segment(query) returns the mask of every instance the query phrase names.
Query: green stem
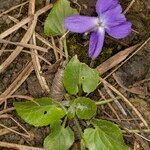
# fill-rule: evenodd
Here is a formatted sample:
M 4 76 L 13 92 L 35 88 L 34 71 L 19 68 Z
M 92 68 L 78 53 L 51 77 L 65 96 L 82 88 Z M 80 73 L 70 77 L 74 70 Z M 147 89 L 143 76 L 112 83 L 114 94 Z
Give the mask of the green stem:
M 80 98 L 81 97 L 83 93 L 83 90 L 81 85 L 82 84 L 78 85 L 79 90 L 78 94 Z
M 65 128 L 68 116 L 67 118 L 67 115 L 64 119 L 62 126 Z
M 77 128 L 80 135 L 80 146 L 81 150 L 85 150 L 85 145 L 83 139 L 83 133 L 78 120 L 76 116 L 74 119 L 74 120 Z
M 98 105 L 103 105 L 114 101 L 114 99 L 113 98 L 109 98 L 111 99 L 107 99 L 102 101 L 95 102 L 97 106 Z M 115 98 L 118 100 L 121 98 L 118 96 Z
M 63 37 L 63 42 L 64 50 L 66 58 L 67 61 L 68 59 L 68 53 L 66 41 L 66 36 L 64 39 Z
M 80 139 L 82 139 L 83 135 L 83 133 L 79 123 L 77 118 L 75 117 L 74 119 L 75 123 L 80 135 Z
M 110 100 L 107 100 L 96 102 L 96 105 L 103 105 L 111 102 L 115 100 L 112 99 L 108 99 Z

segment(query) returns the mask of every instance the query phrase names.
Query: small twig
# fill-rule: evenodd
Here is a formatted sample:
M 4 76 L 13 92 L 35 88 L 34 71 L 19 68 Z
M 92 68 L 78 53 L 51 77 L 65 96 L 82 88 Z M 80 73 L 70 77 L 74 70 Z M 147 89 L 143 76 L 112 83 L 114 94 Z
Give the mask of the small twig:
M 17 30 L 21 27 L 23 26 L 32 20 L 33 20 L 33 16 L 29 16 L 29 17 L 24 19 L 17 24 L 7 30 L 0 34 L 0 39 L 2 39 L 6 37 L 12 33 Z
M 109 99 L 105 100 L 96 102 L 96 105 L 102 105 L 115 101 L 112 99 Z
M 104 79 L 106 79 L 110 76 L 122 66 L 130 59 L 138 52 L 143 48 L 143 45 L 144 47 L 146 43 L 147 44 L 149 42 L 150 38 L 149 38 L 140 46 L 140 48 L 138 43 L 137 46 L 136 44 L 134 49 L 134 47 L 133 45 L 134 50 L 136 48 L 139 47 L 136 51 L 133 52 L 132 55 L 131 55 L 126 59 L 124 61 L 124 58 L 121 62 L 123 62 L 119 65 L 117 64 L 121 63 L 120 62 L 116 64 L 117 65 L 118 65 L 113 71 L 107 75 Z M 107 71 L 103 71 L 102 74 L 106 72 Z M 104 64 L 105 67 L 105 65 L 107 66 L 108 65 L 109 67 L 109 64 L 106 65 L 106 64 Z M 103 66 L 101 67 L 99 67 L 103 69 L 103 67 Z M 99 72 L 101 73 L 100 69 Z M 126 58 L 128 55 L 125 57 Z M 117 56 L 117 54 L 115 55 Z M 117 61 L 117 57 L 116 58 Z M 111 68 L 112 68 L 112 67 L 111 66 Z M 108 69 L 107 70 L 108 72 Z
M 42 74 L 40 62 L 38 56 L 37 57 L 38 53 L 39 52 L 35 49 L 31 49 L 31 52 L 33 52 L 37 54 L 37 55 L 35 55 L 31 54 L 31 56 L 33 63 L 35 72 L 38 80 L 41 87 L 44 92 L 49 93 L 50 91 L 50 90 L 44 77 L 40 75 Z M 30 0 L 29 4 L 28 15 L 34 15 L 35 11 L 35 0 Z M 35 31 L 34 31 L 32 36 L 30 40 L 30 43 L 36 45 L 36 40 Z M 32 22 L 30 22 L 29 25 L 30 26 Z
M 0 50 L 0 56 L 1 56 L 8 44 L 6 43 L 4 43 Z M 15 34 L 11 34 L 7 39 L 7 40 L 11 40 L 11 39 L 14 35 Z M 14 33 L 15 33 L 15 32 L 14 31 Z
M 4 126 L 6 125 L 0 124 L 0 126 L 14 133 L 22 136 L 26 138 L 30 138 L 30 136 L 19 132 L 14 130 L 14 129 Z
M 54 46 L 50 43 L 49 42 L 49 41 L 42 37 L 42 36 L 35 32 L 35 34 L 36 38 L 42 42 L 50 48 L 51 48 L 55 51 L 57 51 L 57 53 L 58 53 L 62 56 L 65 56 L 61 50 L 57 47 L 52 47 Z M 8 16 L 10 19 L 11 20 L 16 23 L 20 23 L 18 22 L 20 21 L 15 18 L 11 16 Z M 27 30 L 28 29 L 26 25 L 22 26 L 23 29 Z M 54 52 L 54 53 L 55 53 L 56 52 Z M 62 58 L 63 57 L 61 57 L 61 58 Z
M 139 134 L 135 132 L 134 134 L 135 134 L 140 137 L 149 142 L 150 142 L 150 139 L 147 138 L 142 135 Z
M 26 133 L 28 138 L 31 138 L 33 135 L 28 132 L 23 126 L 18 123 L 20 122 L 18 122 L 12 117 L 11 116 L 11 115 L 6 114 L 4 115 L 0 115 L 4 117 L 2 118 L 9 118 L 13 121 Z
M 5 97 L 5 101 L 7 99 L 14 98 L 18 98 L 27 100 L 32 102 L 38 105 L 39 106 L 40 106 L 39 103 L 34 100 L 35 99 L 29 96 L 21 95 L 11 95 L 13 96 Z M 0 98 L 0 101 L 4 99 L 2 98 Z
M 146 127 L 148 127 L 148 125 L 146 121 L 141 114 L 132 104 L 132 103 L 129 102 L 127 98 L 114 87 L 109 83 L 105 80 L 100 77 L 100 81 L 107 86 L 113 91 L 121 97 L 122 97 L 122 98 L 126 104 L 128 104 L 133 110 L 141 120 Z
M 54 49 L 51 43 L 49 43 L 49 41 L 42 37 L 42 36 L 35 32 L 35 34 L 36 38 L 46 45 L 50 47 L 48 48 L 50 48 Z M 11 20 L 16 23 L 19 23 L 19 20 L 11 16 L 8 16 L 10 20 Z M 26 30 L 29 28 L 25 25 L 21 27 L 24 29 Z M 60 53 L 60 51 L 58 47 L 56 47 L 57 52 Z
M 64 51 L 65 53 L 66 60 L 68 60 L 68 53 L 66 41 L 66 36 L 69 32 L 68 30 L 59 40 L 62 42 Z
M 6 40 L 0 39 L 0 43 L 10 44 L 14 45 L 28 48 L 33 49 L 34 49 L 44 52 L 48 52 L 48 50 L 42 47 L 31 44 L 24 43 L 18 42 L 13 42 Z
M 2 136 L 10 133 L 11 131 L 5 128 L 1 129 L 0 130 L 0 136 Z M 11 127 L 9 128 L 16 131 L 18 128 L 17 126 L 12 126 L 14 127 Z
M 45 62 L 49 65 L 51 66 L 51 63 L 43 57 L 42 56 L 37 54 L 33 52 L 31 52 L 27 50 L 22 50 L 22 52 L 27 53 L 31 55 L 31 54 L 34 55 L 35 55 Z M 5 49 L 4 52 L 11 52 L 15 50 L 11 50 Z
M 134 4 L 135 0 L 132 0 L 128 6 L 123 13 L 124 14 L 126 14 L 132 6 Z
M 75 116 L 74 120 L 79 133 L 80 137 L 81 140 L 83 136 L 83 133 L 79 123 L 77 118 Z
M 34 16 L 30 16 L 25 19 L 24 19 L 17 24 L 7 30 L 0 34 L 0 38 L 2 39 L 8 36 L 9 35 L 23 26 L 33 20 L 33 18 L 37 18 L 42 14 L 52 8 L 53 5 L 51 4 L 49 5 L 48 5 L 41 9 L 36 12 Z
M 109 107 L 115 115 L 120 122 L 121 120 L 119 116 L 115 110 L 109 102 L 108 105 Z M 98 91 L 102 98 L 106 101 L 107 100 L 102 92 L 98 89 Z
M 24 47 L 17 46 L 17 47 L 10 55 L 0 66 L 0 73 L 2 73 L 11 63 L 11 61 L 12 63 L 14 59 L 19 55 L 23 48 Z M 35 17 L 33 22 L 32 23 L 32 24 L 25 34 L 21 41 L 21 42 L 26 44 L 30 39 L 34 31 L 37 21 L 37 17 Z
M 23 3 L 12 7 L 6 11 L 1 13 L 0 16 L 1 17 L 6 14 L 12 11 L 13 10 L 18 8 L 18 7 L 26 5 L 29 1 L 27 1 Z
M 16 109 L 13 107 L 5 109 L 4 108 L 1 112 L 0 110 L 0 115 L 5 114 L 3 113 L 7 113 Z
M 13 143 L 3 142 L 0 141 L 0 147 L 5 147 L 13 149 L 11 148 L 13 148 L 21 150 L 26 150 L 24 149 L 29 150 L 45 150 L 42 148 L 40 148 L 28 146 L 16 144 Z
M 25 34 L 21 41 L 23 43 L 27 43 L 30 39 L 34 31 L 37 21 L 38 16 L 50 9 L 52 6 L 53 5 L 49 5 L 45 7 L 39 10 L 38 10 L 34 16 L 34 20 L 33 20 L 32 24 Z M 20 53 L 23 48 L 19 46 L 15 49 L 15 51 L 11 53 L 11 54 L 3 63 L 2 65 L 1 63 L 0 69 L 0 73 L 4 71 L 10 64 Z M 32 20 L 30 19 L 27 20 L 29 21 L 25 23 L 27 23 Z M 12 31 L 8 34 L 7 34 L 8 36 L 11 32 L 12 34 Z M 1 36 L 0 34 L 0 38 L 3 38 L 5 37 L 1 37 Z M 20 26 L 20 27 L 24 25 L 24 24 Z M 29 16 L 28 18 L 30 18 Z
M 33 70 L 33 65 L 31 61 L 18 76 L 10 86 L 0 95 L 0 102 L 4 102 L 6 97 L 10 97 L 20 86 L 26 79 L 30 74 Z
M 140 132 L 145 133 L 150 133 L 150 129 L 143 129 L 139 130 L 137 129 L 133 129 L 133 130 L 125 128 L 126 129 L 121 131 L 124 133 L 128 133 L 126 132 L 131 133 L 142 133 Z
M 57 62 L 59 59 L 58 52 L 57 51 L 54 38 L 51 36 L 51 39 L 53 47 L 56 60 Z
M 109 88 L 105 85 L 104 86 L 107 92 L 112 99 L 114 99 L 114 101 L 115 103 L 123 114 L 123 115 L 127 116 L 127 114 L 122 106 L 116 98 Z
M 121 45 L 128 47 L 129 45 L 125 43 L 114 38 L 110 36 L 106 35 L 106 39 L 107 38 L 111 40 L 120 44 Z
M 142 44 L 140 43 L 125 49 L 126 50 L 121 51 L 115 55 L 108 59 L 97 67 L 97 71 L 98 70 L 100 74 L 103 74 L 109 70 L 116 66 L 127 58 L 129 55 L 130 54 L 137 48 Z

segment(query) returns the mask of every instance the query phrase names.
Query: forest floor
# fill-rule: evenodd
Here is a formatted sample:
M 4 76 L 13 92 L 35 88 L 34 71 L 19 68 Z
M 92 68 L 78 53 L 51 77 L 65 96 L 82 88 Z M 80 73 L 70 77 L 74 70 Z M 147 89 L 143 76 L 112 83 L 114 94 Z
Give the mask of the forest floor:
M 13 102 L 23 100 L 44 97 L 50 95 L 50 88 L 58 68 L 59 54 L 56 48 L 58 41 L 55 39 L 46 37 L 43 32 L 43 25 L 46 18 L 52 7 L 48 0 L 36 0 L 35 7 L 35 14 L 38 10 L 38 20 L 35 26 L 32 16 L 28 12 L 33 13 L 27 0 L 0 0 L 0 73 L 0 149 L 4 150 L 9 149 L 42 149 L 44 138 L 49 134 L 49 127 L 37 128 L 27 124 L 19 118 L 13 106 Z M 95 100 L 112 98 L 123 95 L 121 102 L 120 102 L 123 108 L 122 110 L 114 103 L 109 104 L 102 107 L 102 111 L 97 114 L 99 118 L 110 120 L 116 123 L 123 129 L 128 129 L 124 135 L 126 143 L 131 146 L 133 150 L 150 150 L 150 84 L 150 0 L 119 0 L 124 10 L 124 13 L 132 23 L 132 34 L 123 40 L 117 40 L 110 37 L 106 36 L 103 52 L 97 59 L 91 62 L 87 55 L 88 39 L 83 36 L 72 34 L 67 42 L 70 56 L 77 54 L 80 60 L 98 70 L 101 74 L 101 84 L 98 89 L 93 92 L 90 96 Z M 75 1 L 71 0 L 73 7 L 80 8 L 80 13 L 84 15 L 95 15 L 95 6 L 96 0 L 79 0 Z M 35 34 L 36 38 L 36 44 L 31 39 Z M 75 146 L 72 146 L 72 150 L 79 149 Z M 56 2 L 54 0 L 50 2 L 52 3 Z M 38 57 L 38 63 L 35 62 Z M 38 52 L 38 56 L 34 54 Z M 123 113 L 125 110 L 126 114 Z

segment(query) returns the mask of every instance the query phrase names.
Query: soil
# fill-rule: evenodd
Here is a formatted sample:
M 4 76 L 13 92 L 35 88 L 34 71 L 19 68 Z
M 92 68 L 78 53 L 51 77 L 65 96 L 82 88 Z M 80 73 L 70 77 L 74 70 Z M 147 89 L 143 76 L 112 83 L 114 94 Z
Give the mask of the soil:
M 146 118 L 147 122 L 150 122 L 150 117 L 149 119 L 150 112 L 149 105 L 150 101 L 148 100 L 150 96 L 150 78 L 150 42 L 148 42 L 143 48 L 120 68 L 116 73 L 118 78 L 125 87 L 130 88 L 134 86 L 144 89 L 144 95 L 129 92 L 119 87 L 117 88 L 120 90 L 130 99 L 131 99 L 140 112 L 143 112 Z M 150 35 L 150 0 L 145 0 L 141 1 L 137 1 L 129 10 L 126 15 L 133 25 L 133 27 L 139 34 L 133 32 L 130 36 L 118 42 L 114 42 L 112 39 L 106 38 L 103 51 L 101 55 L 94 61 L 93 67 L 95 67 L 120 51 L 128 47 L 138 43 L 147 39 Z M 9 114 L 26 129 L 30 133 L 34 136 L 31 138 L 25 138 L 21 136 L 14 133 L 5 134 L 4 136 L 0 136 L 0 141 L 23 144 L 31 146 L 42 147 L 44 138 L 48 135 L 49 131 L 49 127 L 37 128 L 27 124 L 20 119 L 14 110 Z M 2 94 L 9 86 L 20 73 L 27 64 L 31 59 L 30 55 L 25 53 L 21 53 L 11 64 L 6 71 L 0 74 L 0 94 Z M 87 54 L 88 43 L 89 37 L 86 37 L 72 34 L 67 42 L 70 50 L 69 52 L 70 56 L 78 54 L 80 60 L 88 64 L 92 63 L 91 62 L 88 57 Z M 35 72 L 32 72 L 25 82 L 24 82 L 14 94 L 17 95 L 26 95 L 31 96 L 35 98 L 39 98 L 48 95 L 42 91 L 39 83 L 36 77 Z M 73 3 L 71 5 L 79 10 L 81 14 L 86 15 L 95 16 L 95 6 L 96 0 L 69 0 Z M 23 2 L 23 0 L 0 0 L 0 12 L 6 11 L 11 7 L 19 4 Z M 3 15 L 0 19 L 0 34 L 14 24 L 9 20 L 7 15 Z M 10 40 L 16 42 L 20 41 L 24 33 L 24 30 L 20 29 L 15 33 L 13 34 Z M 16 16 L 20 13 L 19 19 L 23 18 L 26 14 L 27 9 L 27 5 L 21 10 L 17 9 L 11 12 L 11 15 Z M 52 72 L 47 72 L 47 69 L 44 74 L 49 86 L 51 86 L 54 76 L 56 71 Z M 0 119 L 0 123 L 8 127 L 17 126 L 11 119 Z M 40 19 L 37 28 L 38 32 L 43 36 L 43 22 L 46 16 L 47 15 L 40 17 Z M 55 63 L 54 55 L 51 51 L 44 57 L 53 64 Z M 0 65 L 8 57 L 10 53 L 6 52 L 0 56 Z M 45 0 L 38 0 L 36 5 L 37 9 L 41 8 L 45 5 Z M 130 135 L 130 139 L 126 138 L 126 142 L 132 146 L 134 145 L 134 136 Z M 120 2 L 124 9 L 128 6 L 131 0 L 126 1 L 122 0 Z M 7 102 L 7 106 L 12 107 L 12 102 L 21 100 L 17 98 L 15 99 L 11 99 Z M 109 117 L 104 113 L 100 113 L 98 117 L 105 118 Z M 97 93 L 92 94 L 93 99 L 99 99 Z M 47 68 L 46 64 L 42 62 L 42 69 Z M 0 105 L 0 111 L 4 109 L 4 105 Z M 13 46 L 7 46 L 6 49 L 13 49 Z M 144 80 L 149 80 L 141 84 L 137 84 Z M 143 111 L 143 104 L 146 107 Z M 22 128 L 18 131 L 22 133 Z M 54 4 L 55 0 L 50 1 Z M 121 44 L 121 42 L 124 43 L 126 44 Z M 108 109 L 106 108 L 104 112 Z M 3 46 L 2 43 L 0 46 Z

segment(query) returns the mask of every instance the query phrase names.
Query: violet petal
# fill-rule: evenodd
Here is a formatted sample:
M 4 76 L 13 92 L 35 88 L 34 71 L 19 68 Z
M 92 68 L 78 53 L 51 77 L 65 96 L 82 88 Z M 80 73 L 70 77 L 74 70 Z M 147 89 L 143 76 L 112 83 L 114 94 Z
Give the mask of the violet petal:
M 122 13 L 122 9 L 120 5 L 118 4 L 116 7 L 103 13 L 101 16 L 102 19 L 107 28 L 111 27 L 116 26 L 126 21 L 126 19 L 124 15 L 125 14 L 120 14 Z
M 93 29 L 94 29 L 95 25 L 96 27 L 98 23 L 97 19 L 98 21 L 97 17 L 91 17 L 78 15 L 74 15 L 72 16 L 71 16 L 65 19 L 64 24 L 65 28 L 72 32 L 78 33 L 82 33 L 90 31 Z
M 96 7 L 96 12 L 100 15 L 106 11 L 112 9 L 117 6 L 118 2 L 118 0 L 97 0 Z
M 102 50 L 103 45 L 104 41 L 105 32 L 103 28 L 99 29 L 98 30 L 91 33 L 90 41 L 88 54 L 90 58 L 91 57 L 93 59 L 94 59 L 99 55 Z
M 117 39 L 124 38 L 130 34 L 131 32 L 131 26 L 132 26 L 130 22 L 125 22 L 117 26 L 111 27 L 108 29 L 106 29 L 106 32 L 111 36 Z

